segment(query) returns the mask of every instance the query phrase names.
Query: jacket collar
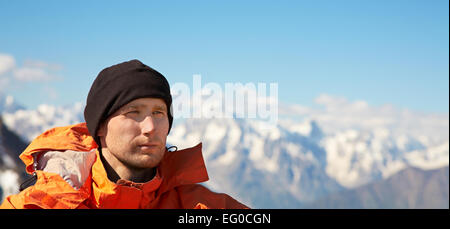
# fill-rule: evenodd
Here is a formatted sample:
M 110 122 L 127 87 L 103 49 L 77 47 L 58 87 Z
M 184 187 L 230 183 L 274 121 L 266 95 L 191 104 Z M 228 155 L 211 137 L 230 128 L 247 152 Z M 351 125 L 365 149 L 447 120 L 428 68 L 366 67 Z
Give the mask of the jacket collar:
M 97 158 L 92 168 L 92 178 L 95 186 L 94 190 L 97 190 L 101 192 L 114 193 L 123 186 L 134 187 L 140 189 L 146 194 L 159 195 L 176 187 L 182 185 L 193 184 L 207 181 L 209 179 L 202 154 L 202 143 L 199 144 L 191 148 L 184 149 L 179 151 L 166 151 L 164 156 L 158 167 L 155 177 L 151 180 L 145 183 L 136 183 L 122 179 L 115 183 L 108 179 L 106 172 L 100 159 L 98 149 L 97 152 Z
M 203 157 L 202 152 L 202 143 L 200 143 L 195 146 L 178 151 L 172 151 L 174 152 L 167 151 L 162 160 L 159 167 L 159 170 L 163 179 L 163 187 L 169 190 L 180 185 L 193 184 L 207 181 L 209 179 Z M 166 191 L 165 189 L 160 191 Z

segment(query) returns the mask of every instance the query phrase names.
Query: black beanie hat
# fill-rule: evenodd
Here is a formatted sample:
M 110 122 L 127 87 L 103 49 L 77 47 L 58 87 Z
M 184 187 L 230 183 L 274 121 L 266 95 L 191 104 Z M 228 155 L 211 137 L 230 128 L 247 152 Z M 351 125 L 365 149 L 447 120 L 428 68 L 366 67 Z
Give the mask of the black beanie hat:
M 164 100 L 168 109 L 169 129 L 169 133 L 171 128 L 173 120 L 171 105 L 172 99 L 170 92 L 170 87 L 168 82 L 164 76 L 155 70 L 145 65 L 141 62 L 137 60 L 133 60 L 125 62 L 103 69 L 98 75 L 92 85 L 87 98 L 86 106 L 84 112 L 84 117 L 90 134 L 94 139 L 99 147 L 100 145 L 100 140 L 97 136 L 97 132 L 100 124 L 121 107 L 135 99 L 147 97 L 160 98 Z

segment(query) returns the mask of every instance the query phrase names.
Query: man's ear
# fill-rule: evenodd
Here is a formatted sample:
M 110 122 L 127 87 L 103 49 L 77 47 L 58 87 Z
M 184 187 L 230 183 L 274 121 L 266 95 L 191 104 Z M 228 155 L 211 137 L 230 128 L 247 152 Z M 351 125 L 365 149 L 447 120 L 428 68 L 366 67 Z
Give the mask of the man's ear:
M 102 122 L 99 127 L 97 132 L 97 136 L 102 137 L 104 137 L 106 134 L 106 125 L 105 123 L 107 122 Z
M 97 134 L 97 138 L 99 139 L 100 143 L 99 147 L 106 147 L 105 137 L 106 135 L 106 125 L 107 121 L 106 123 L 105 121 L 101 123 L 98 129 Z

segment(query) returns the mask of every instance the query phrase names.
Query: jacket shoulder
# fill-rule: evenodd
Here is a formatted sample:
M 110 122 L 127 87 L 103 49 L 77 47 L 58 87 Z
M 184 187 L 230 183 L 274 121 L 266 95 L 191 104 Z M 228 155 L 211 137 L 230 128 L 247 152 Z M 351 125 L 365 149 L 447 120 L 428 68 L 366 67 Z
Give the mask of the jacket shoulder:
M 26 171 L 30 174 L 34 172 L 33 164 L 35 160 L 33 155 L 37 152 L 74 150 L 72 151 L 89 151 L 97 146 L 93 138 L 89 134 L 86 123 L 80 123 L 78 124 L 61 127 L 56 127 L 46 131 L 42 134 L 35 138 L 29 145 L 22 153 L 19 157 L 24 163 L 26 167 Z
M 8 196 L 5 198 L 0 206 L 0 209 L 23 209 L 24 195 L 22 192 L 20 193 Z
M 202 185 L 198 184 L 190 184 L 188 185 L 182 185 L 177 187 L 182 204 L 184 208 L 199 208 L 222 209 L 247 209 L 250 208 L 241 203 L 230 196 L 224 193 L 217 193 L 210 190 L 206 187 Z
M 76 190 L 58 174 L 54 173 L 40 171 L 36 171 L 38 177 L 36 183 L 17 194 L 11 195 L 5 198 L 5 199 L 0 207 L 0 209 L 9 209 L 13 208 L 20 209 L 34 209 L 38 208 L 43 209 L 72 209 L 82 207 L 82 203 L 89 197 L 91 180 L 88 180 L 85 185 L 78 190 Z

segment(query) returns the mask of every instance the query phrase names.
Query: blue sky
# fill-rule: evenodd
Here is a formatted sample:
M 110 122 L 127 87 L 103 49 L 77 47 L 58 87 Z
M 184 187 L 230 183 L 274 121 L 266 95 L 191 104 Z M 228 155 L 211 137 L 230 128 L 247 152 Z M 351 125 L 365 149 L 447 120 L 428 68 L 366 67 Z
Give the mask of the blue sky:
M 9 79 L 7 86 L 1 89 L 3 93 L 10 94 L 27 107 L 33 108 L 42 103 L 62 105 L 85 100 L 91 84 L 99 71 L 108 66 L 131 59 L 137 58 L 164 74 L 172 85 L 177 82 L 192 84 L 192 74 L 202 74 L 202 83 L 251 82 L 278 83 L 279 101 L 312 106 L 314 98 L 323 93 L 345 97 L 350 100 L 365 100 L 371 105 L 393 104 L 398 107 L 428 112 L 449 112 L 449 2 L 445 0 L 419 1 L 412 0 L 370 1 L 208 1 L 16 1 L 0 0 L 0 53 L 14 57 L 16 68 L 21 68 L 31 61 L 50 64 L 45 69 L 52 75 L 51 79 L 28 81 L 14 79 L 11 72 L 0 76 Z

